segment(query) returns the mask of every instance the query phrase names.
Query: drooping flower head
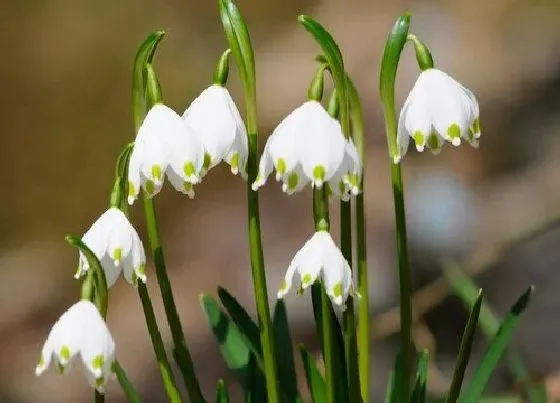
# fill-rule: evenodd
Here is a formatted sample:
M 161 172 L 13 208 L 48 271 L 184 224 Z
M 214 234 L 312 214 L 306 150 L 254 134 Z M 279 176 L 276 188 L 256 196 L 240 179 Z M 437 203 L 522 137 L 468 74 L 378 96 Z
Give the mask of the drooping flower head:
M 116 208 L 110 208 L 98 218 L 81 239 L 98 258 L 105 273 L 108 288 L 114 284 L 122 271 L 126 280 L 132 284 L 136 284 L 137 278 L 146 283 L 145 264 L 146 260 L 145 253 L 142 243 L 136 231 L 132 226 L 122 211 Z M 90 268 L 86 257 L 80 252 L 78 269 L 74 277 L 79 278 L 87 273 Z
M 115 354 L 115 343 L 103 319 L 94 304 L 86 300 L 82 300 L 70 307 L 57 321 L 53 326 L 42 349 L 41 356 L 36 368 L 36 376 L 41 375 L 50 365 L 52 360 L 60 374 L 65 370 L 76 355 L 80 354 L 85 370 L 86 377 L 90 385 L 102 393 L 106 382 L 111 373 L 111 368 Z
M 264 185 L 271 172 L 275 169 L 277 181 L 283 181 L 283 191 L 290 194 L 303 189 L 309 182 L 315 187 L 322 187 L 324 183 L 328 184 L 334 194 L 346 195 L 350 189 L 354 193 L 359 192 L 358 185 L 352 188 L 353 177 L 359 178 L 361 174 L 361 166 L 356 149 L 351 140 L 345 139 L 339 122 L 328 114 L 321 104 L 316 101 L 308 101 L 296 109 L 279 124 L 267 141 L 259 167 L 259 172 L 256 180 L 252 185 L 253 190 L 257 190 L 260 186 Z
M 192 129 L 181 118 L 175 111 L 162 104 L 156 104 L 149 111 L 139 129 L 129 163 L 128 174 L 128 203 L 132 204 L 137 198 L 142 187 L 149 196 L 155 196 L 162 188 L 165 174 L 175 189 L 192 197 L 194 196 L 192 185 L 199 182 L 199 174 L 203 164 L 204 156 L 202 145 Z
M 439 153 L 445 140 L 459 147 L 462 138 L 477 148 L 481 134 L 478 103 L 473 93 L 445 73 L 435 68 L 430 68 L 421 72 L 413 88 L 409 94 L 401 111 L 398 124 L 397 143 L 400 151 L 393 162 L 398 163 L 406 153 L 410 137 L 414 140 L 417 150 L 421 152 L 427 147 L 434 153 Z
M 293 259 L 288 268 L 284 279 L 277 294 L 277 298 L 282 298 L 288 293 L 291 288 L 294 275 L 298 273 L 301 280 L 301 288 L 305 289 L 314 283 L 317 278 L 321 278 L 327 294 L 333 302 L 338 305 L 343 305 L 353 289 L 352 273 L 349 265 L 339 249 L 334 242 L 328 231 L 317 231 L 304 245 L 296 254 Z
M 248 152 L 247 135 L 246 127 L 236 106 L 228 90 L 220 85 L 214 84 L 203 91 L 189 106 L 183 114 L 183 118 L 197 135 L 204 148 L 204 163 L 201 175 L 203 175 L 209 170 L 224 160 L 230 165 L 233 174 L 240 173 L 245 179 L 246 175 L 246 165 Z

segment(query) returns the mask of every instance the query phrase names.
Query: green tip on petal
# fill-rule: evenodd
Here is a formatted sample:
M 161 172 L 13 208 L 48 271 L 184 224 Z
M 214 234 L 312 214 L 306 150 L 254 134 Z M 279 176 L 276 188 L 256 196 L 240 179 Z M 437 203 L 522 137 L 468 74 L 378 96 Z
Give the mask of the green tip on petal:
M 204 156 L 203 167 L 206 171 L 209 168 L 212 161 L 212 158 L 210 154 L 209 153 L 205 153 Z
M 480 124 L 480 120 L 481 119 L 477 118 L 473 121 L 472 128 L 474 133 L 480 133 L 481 129 Z
M 296 188 L 299 181 L 299 178 L 297 173 L 293 172 L 288 176 L 288 188 L 289 190 L 293 190 Z
M 425 135 L 420 131 L 418 130 L 414 132 L 412 136 L 417 146 L 423 147 L 425 144 L 425 139 L 426 141 Z
M 131 197 L 135 196 L 136 190 L 134 184 L 130 181 L 128 181 L 128 196 L 132 196 Z
M 146 274 L 146 270 L 145 265 L 143 262 L 136 270 L 137 273 L 141 275 L 145 275 Z
M 152 177 L 157 181 L 161 180 L 162 176 L 162 171 L 161 166 L 157 165 L 153 165 L 151 169 Z
M 45 365 L 45 360 L 43 356 L 44 355 L 41 355 L 37 364 L 37 365 L 39 368 L 43 368 Z
M 438 138 L 437 139 L 437 134 L 433 133 L 431 133 L 429 137 L 427 142 L 430 149 L 438 149 L 440 146 Z
M 192 162 L 188 162 L 184 164 L 184 172 L 187 177 L 189 177 L 195 175 L 195 168 L 193 163 Z
M 122 249 L 120 248 L 115 248 L 113 252 L 113 259 L 116 261 L 120 261 L 122 258 Z
M 276 166 L 276 170 L 278 174 L 283 175 L 285 174 L 286 170 L 286 163 L 284 159 L 282 158 L 278 158 Z
M 335 284 L 332 291 L 335 298 L 338 298 L 343 296 L 343 286 L 342 282 L 339 282 Z
M 62 360 L 67 361 L 70 359 L 71 353 L 69 347 L 65 345 L 63 345 L 60 350 L 60 353 L 59 353 Z
M 100 354 L 100 355 L 95 356 L 92 360 L 92 367 L 95 369 L 101 369 L 104 367 L 105 361 L 104 356 Z
M 279 289 L 279 292 L 283 293 L 284 292 L 285 292 L 287 288 L 287 284 L 285 280 L 286 279 L 282 279 Z
M 306 286 L 312 283 L 312 276 L 309 274 L 305 274 L 302 278 L 302 285 L 305 286 Z
M 325 169 L 322 165 L 318 165 L 314 167 L 313 172 L 313 176 L 315 180 L 319 180 L 323 181 L 325 176 Z
M 460 145 L 461 130 L 457 123 L 453 123 L 448 127 L 447 132 L 448 137 L 450 138 L 453 145 Z
M 232 169 L 238 169 L 239 159 L 239 155 L 237 152 L 232 155 L 230 164 Z

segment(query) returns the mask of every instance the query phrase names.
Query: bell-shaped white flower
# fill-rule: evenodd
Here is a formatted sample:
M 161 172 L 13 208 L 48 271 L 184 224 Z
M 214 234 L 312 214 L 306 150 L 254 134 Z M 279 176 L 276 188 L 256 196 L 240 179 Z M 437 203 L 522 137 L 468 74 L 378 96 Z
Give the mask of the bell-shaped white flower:
M 283 182 L 283 190 L 289 194 L 302 189 L 307 183 L 311 182 L 312 186 L 321 187 L 327 181 L 335 194 L 344 194 L 349 190 L 345 187 L 350 183 L 350 173 L 357 176 L 361 176 L 361 162 L 356 163 L 357 152 L 351 141 L 345 139 L 339 122 L 330 116 L 320 103 L 316 101 L 308 101 L 288 115 L 277 127 L 267 141 L 259 166 L 259 171 L 256 181 L 251 185 L 254 191 L 264 184 L 272 171 L 276 169 L 276 179 Z
M 301 280 L 301 288 L 305 289 L 314 283 L 317 278 L 321 278 L 327 294 L 333 302 L 338 305 L 343 305 L 349 294 L 353 292 L 353 288 L 352 273 L 349 265 L 339 249 L 335 244 L 329 232 L 325 231 L 317 231 L 304 245 L 296 254 L 289 266 L 284 279 L 277 294 L 277 298 L 283 298 L 289 291 L 292 285 L 294 275 L 298 273 Z
M 204 153 L 202 145 L 191 127 L 185 123 L 177 113 L 165 105 L 156 104 L 149 111 L 139 129 L 129 163 L 128 176 L 129 187 L 128 201 L 131 205 L 137 198 L 141 187 L 150 196 L 157 194 L 162 188 L 165 174 L 173 185 L 180 192 L 193 196 L 192 185 L 199 182 L 199 174 L 202 168 L 204 160 Z
M 106 380 L 111 374 L 111 368 L 115 354 L 115 343 L 103 319 L 94 304 L 86 300 L 82 300 L 70 307 L 57 321 L 53 326 L 42 349 L 41 355 L 36 368 L 36 376 L 41 375 L 50 365 L 52 360 L 60 374 L 66 369 L 74 357 L 79 354 L 83 362 L 87 379 L 91 386 L 103 393 Z
M 205 151 L 202 175 L 215 166 L 223 160 L 230 164 L 233 175 L 239 173 L 245 178 L 248 152 L 247 133 L 245 125 L 237 108 L 228 90 L 223 86 L 214 84 L 203 91 L 189 106 L 183 114 L 183 118 L 199 137 Z
M 417 150 L 421 152 L 427 147 L 435 154 L 439 153 L 445 140 L 459 147 L 462 138 L 476 148 L 481 135 L 479 117 L 479 108 L 478 103 L 473 93 L 442 71 L 432 68 L 421 72 L 400 113 L 397 136 L 398 155 L 394 157 L 394 162 L 398 163 L 406 153 L 410 137 L 414 140 Z
M 141 241 L 136 231 L 132 226 L 122 211 L 116 208 L 110 208 L 98 218 L 81 239 L 98 258 L 105 273 L 108 288 L 114 284 L 122 271 L 126 280 L 132 284 L 136 284 L 137 278 L 146 283 L 145 265 L 146 259 L 145 252 Z M 86 257 L 80 252 L 78 269 L 75 275 L 76 279 L 83 276 L 90 268 Z

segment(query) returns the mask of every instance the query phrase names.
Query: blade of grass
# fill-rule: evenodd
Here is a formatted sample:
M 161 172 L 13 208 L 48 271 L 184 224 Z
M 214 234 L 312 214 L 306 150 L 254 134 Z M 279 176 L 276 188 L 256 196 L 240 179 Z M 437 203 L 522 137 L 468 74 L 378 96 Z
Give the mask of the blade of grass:
M 534 286 L 531 286 L 523 293 L 512 307 L 498 330 L 496 335 L 490 344 L 478 368 L 474 374 L 461 400 L 462 403 L 475 403 L 479 402 L 490 377 L 507 347 L 508 344 L 517 326 L 520 316 L 526 308 L 534 291 Z
M 464 378 L 465 373 L 469 360 L 477 327 L 479 317 L 483 300 L 483 293 L 482 289 L 479 289 L 477 298 L 472 308 L 464 331 L 454 372 L 449 392 L 446 401 L 448 403 L 455 403 L 459 397 Z
M 418 361 L 418 366 L 417 370 L 416 381 L 413 391 L 411 399 L 411 403 L 427 403 L 427 377 L 428 373 L 429 351 L 426 349 L 420 353 Z

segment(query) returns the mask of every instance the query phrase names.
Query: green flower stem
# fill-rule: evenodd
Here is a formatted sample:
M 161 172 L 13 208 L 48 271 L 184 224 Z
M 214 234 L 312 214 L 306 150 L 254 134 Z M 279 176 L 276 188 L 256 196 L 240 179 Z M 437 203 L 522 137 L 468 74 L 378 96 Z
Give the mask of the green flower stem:
M 278 378 L 275 351 L 274 337 L 270 313 L 261 236 L 258 192 L 251 190 L 251 184 L 255 181 L 258 171 L 258 134 L 256 88 L 256 79 L 254 55 L 250 37 L 246 24 L 237 6 L 230 0 L 218 0 L 220 16 L 227 40 L 237 65 L 240 78 L 243 84 L 246 107 L 246 121 L 248 136 L 247 187 L 248 218 L 250 259 L 260 332 L 268 399 L 268 403 L 275 403 L 279 402 Z
M 358 152 L 362 165 L 362 176 L 360 184 L 361 193 L 355 197 L 356 242 L 358 294 L 360 295 L 359 305 L 357 335 L 359 370 L 359 375 L 361 390 L 362 401 L 365 403 L 370 401 L 369 392 L 369 381 L 370 363 L 369 340 L 370 326 L 367 260 L 366 239 L 364 194 L 365 158 L 365 135 L 363 115 L 363 109 L 356 89 L 351 79 L 347 75 L 347 82 L 348 98 L 350 106 L 350 116 L 353 140 Z
M 118 361 L 115 360 L 112 365 L 112 370 L 116 376 L 118 381 L 121 386 L 129 403 L 141 403 L 141 400 L 140 396 L 136 390 Z
M 191 402 L 198 403 L 204 402 L 204 400 L 194 368 L 194 366 L 186 341 L 175 302 L 170 282 L 165 264 L 163 251 L 159 234 L 155 204 L 154 200 L 145 193 L 143 195 L 143 202 L 149 242 L 152 253 L 152 257 L 156 271 L 156 275 L 161 293 L 167 320 L 170 328 L 174 346 L 174 356 L 181 372 L 185 386 L 186 386 Z M 162 102 L 162 96 L 161 89 L 154 70 L 152 63 L 146 63 L 145 68 L 147 81 L 145 82 L 148 105 L 154 105 Z
M 411 303 L 411 275 L 408 254 L 405 211 L 401 165 L 393 163 L 394 157 L 398 156 L 397 133 L 397 127 L 394 92 L 395 82 L 399 59 L 407 39 L 410 18 L 410 14 L 404 14 L 396 22 L 388 38 L 383 55 L 380 77 L 380 94 L 383 105 L 389 154 L 391 161 L 391 180 L 393 192 L 395 214 L 400 292 L 400 322 L 401 326 L 400 339 L 400 351 L 402 355 L 402 370 L 399 374 L 401 387 L 399 391 L 400 402 L 408 402 L 410 395 L 410 384 L 412 373 L 414 350 L 411 338 L 412 310 Z
M 334 376 L 335 370 L 334 339 L 331 306 L 331 302 L 326 292 L 325 287 L 320 286 L 321 294 L 321 320 L 323 340 L 322 339 L 323 351 L 323 358 L 325 369 L 325 376 L 327 403 L 335 403 L 337 394 L 336 388 L 337 386 L 337 381 Z M 315 228 L 316 231 L 329 231 L 329 220 L 328 199 L 325 186 L 320 189 L 315 188 L 313 192 L 313 205 Z
M 148 233 L 148 237 L 150 245 L 157 278 L 161 293 L 167 320 L 170 328 L 176 354 L 178 360 L 176 360 L 182 374 L 191 402 L 205 402 L 199 386 L 193 363 L 185 338 L 179 316 L 174 299 L 170 281 L 167 272 L 157 224 L 157 219 L 154 201 L 148 196 L 144 194 L 144 208 Z
M 164 386 L 167 396 L 172 403 L 179 403 L 182 401 L 177 387 L 175 381 L 169 361 L 166 353 L 165 348 L 160 332 L 158 328 L 153 306 L 151 301 L 145 284 L 139 281 L 138 286 L 138 292 L 141 302 L 149 333 L 158 364 L 159 369 L 163 380 Z

